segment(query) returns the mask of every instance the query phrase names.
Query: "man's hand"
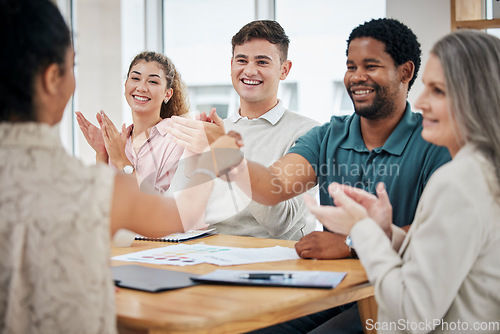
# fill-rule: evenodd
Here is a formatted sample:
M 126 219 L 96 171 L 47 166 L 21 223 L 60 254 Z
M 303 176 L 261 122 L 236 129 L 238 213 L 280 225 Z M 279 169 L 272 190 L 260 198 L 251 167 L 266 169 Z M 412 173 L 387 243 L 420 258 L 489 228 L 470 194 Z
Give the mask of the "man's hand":
M 201 153 L 212 143 L 217 139 L 225 134 L 225 131 L 223 121 L 217 114 L 214 107 L 208 116 L 204 113 L 198 115 L 195 120 L 179 116 L 175 116 L 171 117 L 170 122 L 171 126 L 168 128 L 168 132 L 172 134 L 175 142 L 193 153 Z
M 233 168 L 239 165 L 243 161 L 243 156 L 240 151 L 240 147 L 244 145 L 239 134 L 231 130 L 230 133 L 219 138 L 210 146 L 210 151 L 203 153 L 199 156 L 196 169 L 205 169 L 213 172 L 217 177 L 227 173 Z
M 326 231 L 315 231 L 302 237 L 295 245 L 296 252 L 301 258 L 310 259 L 340 259 L 352 256 L 345 242 L 346 236 Z
M 229 133 L 228 134 L 221 137 L 211 144 L 211 149 L 218 148 L 235 148 L 240 149 L 243 145 L 243 141 L 241 135 L 237 132 L 233 131 L 229 131 Z
M 223 120 L 220 118 L 216 112 L 216 108 L 212 108 L 208 116 L 204 111 L 198 115 L 194 118 L 202 121 L 205 123 L 202 123 L 205 129 L 205 131 L 209 144 L 211 144 L 222 135 L 226 134 Z

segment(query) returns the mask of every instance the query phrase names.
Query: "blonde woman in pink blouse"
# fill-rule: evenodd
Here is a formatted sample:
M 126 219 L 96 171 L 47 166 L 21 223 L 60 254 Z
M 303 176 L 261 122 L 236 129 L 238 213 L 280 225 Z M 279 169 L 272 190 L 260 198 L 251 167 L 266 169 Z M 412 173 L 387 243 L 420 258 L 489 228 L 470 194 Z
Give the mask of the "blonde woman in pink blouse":
M 183 152 L 183 148 L 175 143 L 167 132 L 168 120 L 171 116 L 188 114 L 189 106 L 185 85 L 171 60 L 167 57 L 161 54 L 153 52 L 142 52 L 135 57 L 130 64 L 125 85 L 125 96 L 132 112 L 133 124 L 128 127 L 123 125 L 121 131 L 114 136 L 103 137 L 100 129 L 89 122 L 80 111 L 76 113 L 79 126 L 87 141 L 96 152 L 96 161 L 108 163 L 127 174 L 135 174 L 142 190 L 146 192 L 154 191 L 162 193 L 168 189 L 177 168 L 178 162 Z M 102 129 L 103 119 L 102 112 L 97 114 L 97 119 Z

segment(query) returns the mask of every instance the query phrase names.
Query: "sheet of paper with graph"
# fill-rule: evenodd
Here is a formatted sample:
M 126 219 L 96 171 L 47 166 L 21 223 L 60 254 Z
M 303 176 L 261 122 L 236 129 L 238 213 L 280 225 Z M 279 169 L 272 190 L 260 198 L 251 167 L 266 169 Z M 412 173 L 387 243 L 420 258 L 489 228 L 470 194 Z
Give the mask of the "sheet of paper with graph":
M 138 262 L 156 264 L 164 264 L 181 266 L 192 265 L 203 263 L 209 263 L 222 266 L 287 260 L 294 259 L 300 259 L 294 248 L 283 247 L 279 246 L 262 248 L 244 248 L 215 246 L 203 244 L 194 244 L 190 245 L 184 244 L 178 244 L 170 246 L 151 249 L 123 255 L 112 257 L 113 260 L 132 262 Z

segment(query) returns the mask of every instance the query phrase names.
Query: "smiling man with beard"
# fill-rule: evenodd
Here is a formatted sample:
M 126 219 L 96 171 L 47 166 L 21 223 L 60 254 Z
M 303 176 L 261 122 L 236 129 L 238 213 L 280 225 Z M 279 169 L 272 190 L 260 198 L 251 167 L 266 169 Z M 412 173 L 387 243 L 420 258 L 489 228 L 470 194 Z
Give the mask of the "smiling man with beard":
M 435 170 L 451 158 L 447 150 L 424 141 L 421 136 L 422 126 L 422 115 L 413 112 L 407 100 L 408 92 L 415 80 L 420 66 L 420 46 L 415 35 L 407 26 L 395 19 L 373 19 L 355 28 L 351 33 L 347 42 L 347 67 L 344 83 L 354 105 L 355 113 L 349 116 L 333 116 L 329 122 L 301 136 L 287 154 L 267 168 L 252 161 L 246 161 L 251 178 L 252 198 L 265 205 L 273 205 L 296 196 L 315 185 L 319 184 L 321 205 L 334 205 L 327 188 L 333 182 L 354 186 L 375 194 L 377 183 L 384 183 L 393 207 L 393 223 L 401 227 L 409 225 L 413 220 L 417 204 L 428 179 Z M 259 333 L 306 333 L 337 313 L 339 321 L 331 322 L 327 333 L 356 333 L 362 330 L 357 308 L 350 308 L 348 312 L 340 312 L 345 308 L 336 308 L 261 330 Z M 326 231 L 315 231 L 301 238 L 294 247 L 301 258 L 332 259 L 351 257 L 351 250 L 346 244 L 346 236 Z

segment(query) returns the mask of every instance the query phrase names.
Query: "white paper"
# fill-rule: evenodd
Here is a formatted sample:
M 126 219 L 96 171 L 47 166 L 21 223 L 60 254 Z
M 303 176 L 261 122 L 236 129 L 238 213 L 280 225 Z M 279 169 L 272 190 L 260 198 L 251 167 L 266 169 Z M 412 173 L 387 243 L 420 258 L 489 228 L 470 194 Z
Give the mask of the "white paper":
M 221 266 L 236 265 L 253 263 L 278 261 L 296 259 L 300 259 L 294 248 L 283 247 L 279 246 L 262 248 L 243 248 L 216 246 L 201 244 L 193 244 L 191 245 L 181 244 L 158 248 L 112 257 L 113 260 L 132 262 L 138 262 L 156 264 L 162 264 L 182 266 L 204 263 L 209 263 Z

